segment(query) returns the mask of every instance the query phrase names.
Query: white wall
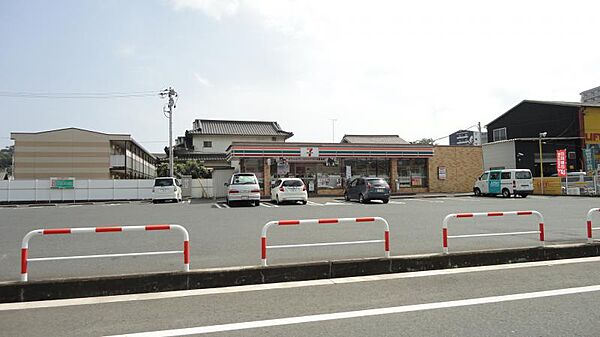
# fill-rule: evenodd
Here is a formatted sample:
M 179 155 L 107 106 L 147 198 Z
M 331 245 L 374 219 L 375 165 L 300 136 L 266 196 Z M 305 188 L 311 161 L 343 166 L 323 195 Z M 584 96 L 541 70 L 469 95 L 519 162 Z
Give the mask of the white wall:
M 127 180 L 79 180 L 75 179 L 74 189 L 50 189 L 50 180 L 24 180 L 0 181 L 0 203 L 13 202 L 40 202 L 83 201 L 106 200 L 138 200 L 151 199 L 154 179 Z M 192 198 L 213 198 L 213 188 L 212 179 L 194 179 L 192 182 Z
M 493 167 L 516 168 L 516 161 L 515 146 L 514 141 L 504 141 L 502 142 L 485 144 L 482 146 L 484 170 L 488 170 Z

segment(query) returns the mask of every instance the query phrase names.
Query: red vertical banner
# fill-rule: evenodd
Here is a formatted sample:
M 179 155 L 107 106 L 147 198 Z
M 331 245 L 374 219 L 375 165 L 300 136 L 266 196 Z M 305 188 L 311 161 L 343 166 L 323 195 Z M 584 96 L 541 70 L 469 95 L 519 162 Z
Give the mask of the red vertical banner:
M 557 172 L 559 177 L 566 177 L 567 175 L 566 151 L 566 149 L 562 149 L 564 150 L 556 150 L 556 162 Z

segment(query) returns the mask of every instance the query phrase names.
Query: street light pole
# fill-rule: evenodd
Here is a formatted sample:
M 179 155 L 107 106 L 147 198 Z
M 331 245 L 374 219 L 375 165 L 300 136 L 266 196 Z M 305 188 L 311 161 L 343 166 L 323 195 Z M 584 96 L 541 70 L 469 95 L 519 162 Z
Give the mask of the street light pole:
M 540 178 L 541 194 L 544 195 L 544 188 L 543 161 L 542 142 L 542 138 L 547 136 L 547 132 L 541 132 L 543 133 L 539 133 L 539 143 L 540 163 Z

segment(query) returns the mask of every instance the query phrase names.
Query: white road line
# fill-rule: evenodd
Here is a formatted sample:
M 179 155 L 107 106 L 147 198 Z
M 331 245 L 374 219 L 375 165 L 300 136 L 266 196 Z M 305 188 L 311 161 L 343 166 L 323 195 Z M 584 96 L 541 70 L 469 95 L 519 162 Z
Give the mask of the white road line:
M 444 203 L 444 201 L 442 200 L 429 200 L 425 199 L 409 198 L 411 199 L 406 199 L 409 200 L 418 201 L 422 202 L 437 203 Z
M 222 208 L 220 204 L 218 203 L 216 203 L 213 205 L 220 209 Z
M 107 303 L 113 303 L 174 298 L 247 292 L 320 286 L 380 281 L 449 275 L 478 272 L 483 272 L 563 265 L 600 262 L 600 257 L 593 257 L 519 263 L 474 267 L 457 268 L 437 270 L 364 276 L 316 280 L 287 282 L 240 286 L 163 292 L 108 296 L 53 300 L 7 303 L 0 304 L 0 311 L 19 310 L 61 307 L 80 305 L 91 305 Z
M 439 198 L 439 199 L 455 201 L 459 201 L 474 202 L 480 202 L 480 200 L 472 199 L 474 198 L 452 197 L 442 197 L 444 198 Z
M 224 208 L 230 208 L 230 207 L 227 203 L 223 203 L 220 205 Z
M 407 202 L 395 201 L 391 200 L 390 199 L 389 204 L 394 204 L 405 205 L 406 203 Z
M 325 205 L 317 203 L 311 201 L 307 201 L 307 204 L 313 206 L 321 206 L 321 207 Z
M 325 206 L 343 206 L 348 205 L 351 203 L 339 202 L 327 202 L 326 201 Z
M 261 202 L 260 205 L 261 206 L 269 208 L 273 206 L 272 205 L 264 203 L 265 202 Z
M 567 288 L 543 291 L 523 293 L 457 300 L 390 307 L 323 314 L 301 316 L 235 323 L 204 326 L 189 328 L 166 330 L 109 336 L 114 337 L 128 336 L 135 337 L 157 337 L 180 336 L 195 334 L 203 334 L 219 332 L 243 330 L 288 325 L 356 318 L 368 317 L 440 309 L 444 309 L 468 306 L 516 301 L 587 293 L 600 291 L 600 285 L 581 287 Z

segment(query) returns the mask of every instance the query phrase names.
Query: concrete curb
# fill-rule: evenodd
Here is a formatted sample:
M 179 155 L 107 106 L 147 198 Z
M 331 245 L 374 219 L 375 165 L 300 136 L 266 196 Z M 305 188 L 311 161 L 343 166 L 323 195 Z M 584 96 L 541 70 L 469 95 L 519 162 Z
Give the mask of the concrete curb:
M 66 279 L 39 281 L 25 283 L 17 282 L 0 283 L 0 303 L 32 301 L 115 295 L 195 289 L 308 280 L 407 272 L 514 263 L 585 257 L 600 256 L 600 243 L 555 246 L 452 253 L 447 255 L 437 254 L 393 257 L 389 259 L 374 258 L 366 259 L 307 263 L 264 267 L 256 266 L 218 269 L 194 270 L 188 273 L 177 272 Z

